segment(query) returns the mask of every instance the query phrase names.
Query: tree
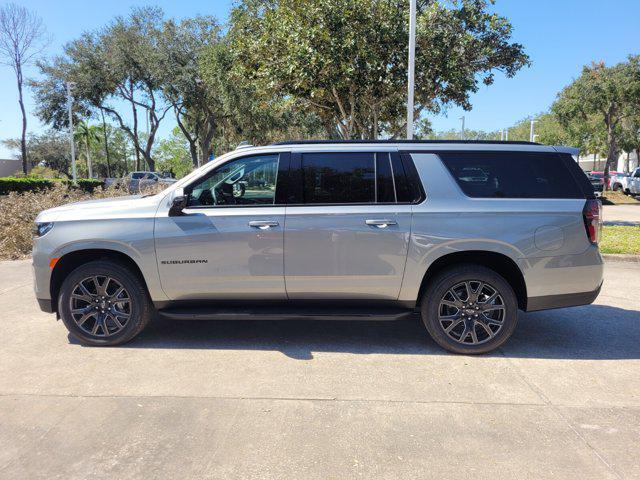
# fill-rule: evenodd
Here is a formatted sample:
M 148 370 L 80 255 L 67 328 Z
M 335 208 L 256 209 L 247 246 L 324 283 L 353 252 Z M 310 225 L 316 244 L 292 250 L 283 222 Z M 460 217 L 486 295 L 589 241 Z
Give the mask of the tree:
M 84 143 L 88 178 L 93 178 L 93 171 L 91 159 L 91 149 L 94 143 L 98 142 L 100 139 L 100 127 L 89 125 L 84 121 L 80 121 L 77 125 L 74 135 L 74 139 L 80 143 Z
M 163 87 L 164 95 L 172 105 L 179 128 L 188 142 L 190 156 L 194 166 L 205 163 L 213 151 L 212 142 L 222 121 L 221 103 L 217 84 L 208 84 L 201 78 L 200 69 L 202 58 L 209 46 L 214 47 L 220 40 L 220 28 L 216 20 L 209 16 L 199 16 L 177 23 L 171 19 L 164 24 L 162 35 L 162 49 L 166 55 L 166 62 L 170 67 L 172 74 Z
M 601 62 L 584 67 L 581 76 L 560 92 L 552 108 L 562 125 L 569 127 L 577 122 L 582 124 L 582 129 L 591 132 L 591 137 L 598 139 L 598 128 L 602 128 L 606 135 L 607 159 L 604 175 L 608 180 L 610 168 L 617 160 L 622 139 L 622 121 L 633 111 L 640 109 L 640 56 L 630 56 L 627 62 L 620 63 L 608 68 Z
M 181 178 L 190 172 L 193 168 L 193 164 L 190 155 L 190 144 L 184 137 L 180 128 L 176 127 L 172 132 L 172 136 L 168 139 L 161 140 L 156 151 L 156 158 L 158 171 L 168 172 L 178 178 Z
M 45 29 L 40 18 L 25 8 L 14 4 L 8 4 L 0 9 L 0 63 L 10 66 L 15 73 L 18 91 L 18 100 L 22 116 L 21 153 L 23 173 L 27 173 L 29 167 L 26 136 L 27 128 L 27 119 L 23 96 L 24 74 L 24 68 L 34 61 L 35 57 L 40 54 L 46 45 L 45 36 Z
M 621 125 L 622 131 L 620 146 L 623 151 L 627 153 L 625 168 L 626 173 L 630 171 L 629 158 L 629 153 L 634 151 L 636 155 L 636 159 L 640 160 L 640 109 L 636 109 L 629 107 L 626 108 L 630 109 L 626 113 Z
M 57 127 L 66 126 L 64 96 L 65 82 L 72 82 L 78 115 L 86 118 L 99 112 L 110 116 L 132 140 L 136 157 L 136 168 L 140 169 L 140 160 L 144 159 L 150 170 L 155 168 L 152 151 L 160 124 L 171 107 L 163 96 L 162 89 L 172 74 L 162 43 L 163 12 L 158 8 L 135 8 L 128 17 L 117 17 L 114 22 L 102 30 L 84 33 L 80 38 L 67 44 L 64 49 L 64 55 L 39 65 L 43 79 L 32 82 L 38 105 L 38 116 L 45 122 Z M 131 122 L 121 109 L 122 102 L 129 107 Z
M 247 141 L 253 144 L 265 144 L 283 140 L 321 138 L 325 137 L 321 120 L 313 111 L 309 111 L 302 102 L 296 99 L 262 95 L 256 83 L 250 79 L 236 76 L 232 70 L 237 62 L 237 55 L 225 39 L 217 43 L 207 46 L 200 60 L 200 75 L 209 97 L 216 99 L 217 113 L 217 126 L 211 149 L 218 155 L 236 147 L 242 141 Z
M 40 166 L 50 168 L 68 177 L 70 168 L 69 138 L 67 134 L 51 129 L 41 134 L 28 134 L 26 139 L 29 156 L 29 170 L 35 166 Z M 21 139 L 7 139 L 2 142 L 9 148 L 18 152 L 17 157 L 22 160 L 21 154 L 22 150 L 21 145 Z
M 252 79 L 266 95 L 300 100 L 321 119 L 328 136 L 346 138 L 377 138 L 382 135 L 395 137 L 405 129 L 408 10 L 405 0 L 271 0 L 243 0 L 232 10 L 229 36 L 238 60 L 234 68 L 237 79 Z M 480 84 L 492 84 L 496 70 L 510 77 L 530 62 L 520 43 L 510 43 L 512 27 L 504 17 L 489 12 L 487 0 L 461 0 L 456 2 L 419 2 L 416 39 L 416 119 L 422 111 L 436 113 L 453 104 L 470 109 L 469 94 L 478 90 Z

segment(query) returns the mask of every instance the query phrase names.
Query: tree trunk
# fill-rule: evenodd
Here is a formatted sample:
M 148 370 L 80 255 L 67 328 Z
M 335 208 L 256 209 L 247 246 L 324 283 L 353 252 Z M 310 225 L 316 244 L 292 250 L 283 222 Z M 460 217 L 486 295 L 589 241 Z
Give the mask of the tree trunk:
M 90 147 L 88 138 L 85 138 L 85 143 L 87 159 L 88 177 L 89 179 L 93 178 L 93 174 L 92 165 L 90 154 Z
M 630 152 L 625 152 L 627 153 L 626 157 L 625 166 L 625 173 L 628 173 L 630 169 Z
M 607 144 L 608 148 L 607 153 L 607 159 L 605 164 L 604 173 L 604 189 L 607 190 L 609 189 L 609 180 L 610 176 L 609 173 L 612 165 L 614 161 L 617 161 L 617 140 L 614 133 L 615 125 L 608 118 L 607 125 Z
M 101 109 L 102 120 L 103 126 L 103 131 L 105 150 L 106 159 L 107 177 L 111 177 L 110 166 L 110 154 L 108 144 L 108 139 L 106 123 L 103 109 Z
M 22 74 L 21 65 L 18 64 L 16 70 L 18 88 L 19 98 L 19 104 L 22 116 L 21 148 L 22 165 L 23 173 L 27 174 L 30 169 L 30 166 L 28 161 L 26 143 L 27 119 L 24 105 L 23 96 L 23 81 Z

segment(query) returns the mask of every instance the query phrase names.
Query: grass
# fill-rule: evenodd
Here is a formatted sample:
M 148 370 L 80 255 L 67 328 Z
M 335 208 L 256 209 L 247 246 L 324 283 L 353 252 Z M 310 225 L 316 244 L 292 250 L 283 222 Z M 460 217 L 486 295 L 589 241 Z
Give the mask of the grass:
M 632 196 L 630 195 L 626 195 L 621 192 L 607 191 L 605 196 L 602 199 L 603 205 L 614 205 L 631 204 L 635 204 L 640 205 L 640 201 Z
M 609 254 L 640 254 L 640 226 L 603 226 L 602 237 L 600 243 L 600 249 L 602 253 Z

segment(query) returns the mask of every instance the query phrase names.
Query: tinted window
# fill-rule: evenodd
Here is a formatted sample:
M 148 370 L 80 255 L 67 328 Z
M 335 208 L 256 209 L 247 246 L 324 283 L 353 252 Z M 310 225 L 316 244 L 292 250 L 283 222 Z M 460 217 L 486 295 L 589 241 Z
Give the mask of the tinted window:
M 439 155 L 465 194 L 471 197 L 494 198 L 584 198 L 584 195 L 559 155 L 553 154 L 518 152 L 453 152 Z
M 189 206 L 205 206 L 274 204 L 278 167 L 278 160 L 279 156 L 277 154 L 245 157 L 231 161 L 215 169 L 205 177 L 196 182 L 190 187 Z
M 376 168 L 377 184 L 376 199 L 377 203 L 395 203 L 396 199 L 390 157 L 388 153 L 378 153 L 376 156 Z
M 344 204 L 349 203 L 375 203 L 375 174 L 374 153 L 313 153 L 311 154 L 303 154 L 301 161 L 304 203 Z

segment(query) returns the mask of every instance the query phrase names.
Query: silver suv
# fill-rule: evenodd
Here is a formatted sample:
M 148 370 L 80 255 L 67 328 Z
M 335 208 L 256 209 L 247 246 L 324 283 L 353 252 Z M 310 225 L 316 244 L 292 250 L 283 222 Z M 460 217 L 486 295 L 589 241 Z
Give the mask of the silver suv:
M 73 336 L 88 345 L 116 345 L 130 340 L 142 331 L 154 313 L 166 319 L 293 319 L 396 320 L 419 312 L 429 334 L 442 348 L 464 354 L 485 353 L 502 345 L 516 329 L 518 310 L 531 311 L 587 304 L 597 298 L 602 282 L 603 262 L 598 249 L 601 209 L 588 180 L 571 156 L 573 149 L 525 143 L 441 142 L 293 142 L 237 149 L 202 167 L 156 195 L 84 202 L 43 211 L 37 218 L 33 254 L 36 296 L 43 311 L 58 313 Z

